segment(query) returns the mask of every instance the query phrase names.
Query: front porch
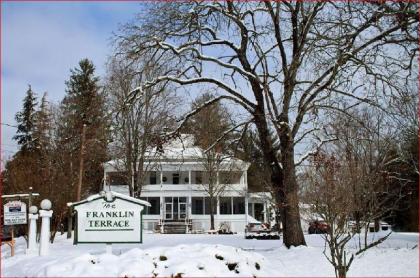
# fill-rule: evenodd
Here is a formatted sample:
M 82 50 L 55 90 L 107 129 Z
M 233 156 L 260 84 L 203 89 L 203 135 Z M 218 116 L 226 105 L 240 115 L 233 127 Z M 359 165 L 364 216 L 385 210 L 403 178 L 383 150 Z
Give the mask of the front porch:
M 201 233 L 210 230 L 210 197 L 203 197 L 200 193 L 196 192 L 190 196 L 152 196 L 153 192 L 145 192 L 142 198 L 153 205 L 144 212 L 145 229 L 162 233 Z M 247 223 L 256 221 L 260 219 L 264 221 L 268 219 L 269 215 L 266 204 L 261 200 L 249 202 L 247 196 L 241 196 L 236 192 L 231 192 L 232 196 L 225 196 L 217 198 L 213 208 L 215 223 L 215 228 L 218 229 L 221 224 L 228 225 L 233 232 L 243 232 Z M 158 192 L 163 194 L 171 194 L 167 192 Z

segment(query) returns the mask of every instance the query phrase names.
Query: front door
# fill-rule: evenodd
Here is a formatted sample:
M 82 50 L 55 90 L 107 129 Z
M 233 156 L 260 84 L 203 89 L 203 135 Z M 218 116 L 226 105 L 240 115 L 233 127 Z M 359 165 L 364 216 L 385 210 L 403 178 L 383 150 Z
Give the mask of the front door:
M 171 202 L 165 202 L 165 211 L 164 216 L 165 214 L 165 220 L 172 220 L 173 218 L 173 203 Z
M 164 212 L 164 219 L 167 220 L 185 220 L 187 217 L 187 198 L 185 197 L 165 197 Z
M 186 203 L 179 203 L 179 219 L 181 220 L 185 220 L 186 218 Z

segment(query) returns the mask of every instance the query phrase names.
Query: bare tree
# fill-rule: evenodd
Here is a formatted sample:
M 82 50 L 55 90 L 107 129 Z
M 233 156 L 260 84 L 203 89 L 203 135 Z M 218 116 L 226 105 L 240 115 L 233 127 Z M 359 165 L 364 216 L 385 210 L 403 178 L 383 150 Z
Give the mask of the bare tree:
M 404 193 L 404 183 L 397 187 L 391 181 L 399 178 L 399 173 L 389 171 L 390 167 L 397 159 L 399 155 L 396 151 L 396 146 L 385 130 L 384 119 L 377 115 L 364 112 L 356 116 L 361 119 L 359 124 L 355 122 L 349 122 L 347 118 L 339 117 L 332 126 L 337 137 L 335 142 L 327 145 L 311 159 L 311 163 L 303 175 L 306 185 L 303 196 L 305 201 L 309 206 L 309 212 L 315 220 L 320 219 L 326 222 L 329 228 L 324 237 L 326 241 L 326 249 L 323 253 L 333 266 L 337 277 L 345 277 L 353 261 L 356 256 L 381 243 L 387 239 L 391 233 L 383 234 L 376 238 L 369 237 L 368 233 L 373 224 L 375 233 L 379 231 L 379 222 L 396 210 Z
M 296 165 L 300 164 L 315 151 L 311 151 L 299 158 L 295 157 L 296 147 L 322 128 L 322 123 L 315 124 L 324 110 L 335 110 L 346 114 L 348 108 L 363 103 L 380 106 L 378 90 L 390 96 L 398 90 L 412 66 L 418 51 L 417 27 L 419 18 L 416 3 L 410 3 L 378 1 L 362 3 L 340 2 L 318 2 L 306 3 L 299 1 L 291 3 L 286 1 L 236 2 L 232 1 L 220 2 L 195 1 L 153 4 L 140 15 L 138 23 L 128 24 L 119 39 L 120 50 L 133 60 L 142 59 L 145 52 L 162 64 L 169 62 L 179 66 L 170 68 L 162 75 L 146 83 L 133 93 L 133 97 L 145 92 L 147 88 L 163 82 L 171 82 L 181 85 L 209 86 L 218 88 L 224 94 L 213 101 L 223 99 L 235 103 L 251 116 L 237 127 L 245 127 L 250 121 L 255 124 L 263 151 L 265 162 L 271 169 L 271 182 L 282 218 L 284 233 L 283 241 L 287 247 L 305 244 L 300 222 L 298 199 L 298 184 L 296 178 Z M 274 129 L 280 142 L 280 156 L 276 153 L 269 135 L 270 126 Z M 311 137 L 319 140 L 318 147 L 324 144 L 329 138 Z
M 149 155 L 157 154 L 150 152 L 151 147 L 155 145 L 157 139 L 170 124 L 173 120 L 173 111 L 176 106 L 176 97 L 169 94 L 167 86 L 163 85 L 150 88 L 142 95 L 129 105 L 126 102 L 130 92 L 145 80 L 154 78 L 159 75 L 159 71 L 155 68 L 149 65 L 138 64 L 135 66 L 114 58 L 109 63 L 107 84 L 106 89 L 112 102 L 113 126 L 113 135 L 114 139 L 113 150 L 116 157 L 121 159 L 116 161 L 116 168 L 121 170 L 124 174 L 125 181 L 129 186 L 129 192 L 130 196 L 139 197 L 145 182 L 146 173 L 154 168 L 156 165 L 151 162 Z
M 200 165 L 204 169 L 201 186 L 209 198 L 210 229 L 215 230 L 215 221 L 214 216 L 216 212 L 217 203 L 217 199 L 222 196 L 227 187 L 229 186 L 228 181 L 219 176 L 221 172 L 230 174 L 234 166 L 234 159 L 229 153 L 228 144 L 229 138 L 217 141 L 219 138 L 223 137 L 225 131 L 231 128 L 232 125 L 231 116 L 226 107 L 217 102 L 206 106 L 188 120 L 183 129 L 183 131 L 194 135 L 195 144 L 201 148 L 196 155 Z M 203 104 L 214 99 L 214 95 L 210 93 L 206 93 L 195 99 L 192 105 L 192 110 L 203 106 Z

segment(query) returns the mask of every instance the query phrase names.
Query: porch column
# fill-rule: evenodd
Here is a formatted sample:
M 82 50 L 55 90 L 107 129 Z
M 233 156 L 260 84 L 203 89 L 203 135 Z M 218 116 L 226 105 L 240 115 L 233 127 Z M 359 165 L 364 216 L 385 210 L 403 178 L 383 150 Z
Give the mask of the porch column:
M 105 191 L 107 190 L 106 186 L 107 184 L 106 180 L 107 182 L 107 174 L 105 168 L 104 170 L 103 185 L 103 190 Z
M 190 217 L 192 214 L 192 181 L 191 181 L 192 179 L 191 170 L 188 171 L 189 188 L 189 192 L 188 207 L 188 213 L 187 218 L 191 218 Z
M 264 201 L 264 215 L 263 213 L 264 217 L 264 223 L 267 223 L 268 222 L 267 218 L 269 217 L 267 217 L 268 209 L 267 203 L 268 202 Z
M 220 200 L 219 196 L 217 196 L 216 203 L 216 220 L 219 220 L 220 212 Z
M 215 227 L 217 229 L 216 227 L 219 227 L 220 223 L 219 224 L 220 214 L 220 201 L 219 196 L 217 196 L 216 207 L 215 225 Z M 215 188 L 219 188 L 219 171 L 217 171 L 216 174 L 216 179 L 217 187 Z
M 164 198 L 162 193 L 163 187 L 163 180 L 162 182 L 163 176 L 163 172 L 161 168 L 160 175 L 160 208 L 161 206 L 160 211 L 160 217 L 163 221 L 164 217 Z
M 246 192 L 245 195 L 245 222 L 247 226 L 248 223 L 248 192 Z

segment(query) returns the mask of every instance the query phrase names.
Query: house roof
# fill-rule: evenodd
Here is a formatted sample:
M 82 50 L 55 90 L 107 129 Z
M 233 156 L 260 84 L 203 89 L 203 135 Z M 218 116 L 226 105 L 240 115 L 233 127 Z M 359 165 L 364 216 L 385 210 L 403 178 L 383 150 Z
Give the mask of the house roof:
M 95 200 L 100 199 L 102 198 L 106 200 L 108 199 L 112 199 L 116 198 L 125 200 L 134 203 L 139 204 L 145 206 L 149 206 L 150 208 L 151 204 L 149 202 L 139 199 L 123 194 L 113 191 L 101 191 L 100 193 L 92 195 L 85 199 L 80 201 L 71 203 L 67 203 L 68 208 L 69 207 L 74 207 L 84 203 L 91 202 Z
M 145 153 L 145 157 L 146 161 L 151 162 L 159 161 L 160 162 L 174 162 L 181 163 L 198 161 L 205 156 L 205 151 L 201 148 L 194 145 L 194 137 L 189 134 L 181 134 L 180 137 L 174 140 L 163 145 L 162 151 L 155 148 L 151 148 L 147 149 Z M 249 167 L 249 163 L 247 163 L 241 160 L 226 154 L 220 154 L 221 165 L 235 164 L 236 165 L 242 165 L 241 169 L 242 168 L 246 169 Z M 123 160 L 119 159 L 107 161 L 104 165 L 112 168 L 123 165 Z

